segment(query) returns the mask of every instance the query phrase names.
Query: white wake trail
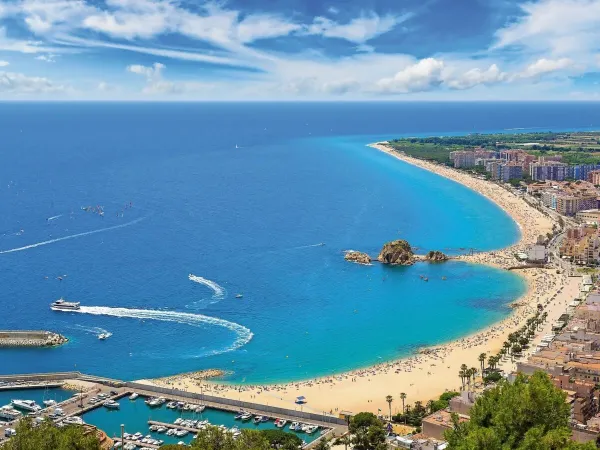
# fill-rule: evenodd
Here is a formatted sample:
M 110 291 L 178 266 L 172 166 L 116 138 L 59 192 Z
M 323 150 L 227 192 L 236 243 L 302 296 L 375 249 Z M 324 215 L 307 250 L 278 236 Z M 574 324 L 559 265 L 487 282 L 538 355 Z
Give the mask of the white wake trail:
M 225 294 L 225 289 L 214 281 L 198 276 L 189 273 L 189 280 L 201 284 L 210 288 L 213 292 L 213 298 L 220 299 L 224 298 Z
M 232 345 L 220 351 L 214 352 L 211 354 L 219 354 L 235 350 L 247 344 L 252 338 L 253 334 L 248 328 L 233 322 L 218 318 L 197 314 L 170 311 L 148 310 L 122 308 L 82 306 L 79 310 L 71 311 L 86 314 L 154 320 L 173 322 L 199 327 L 205 324 L 223 327 L 236 333 L 237 337 Z
M 62 214 L 54 216 L 47 218 L 48 223 L 49 222 L 55 220 L 63 216 L 62 215 Z
M 62 241 L 81 237 L 95 234 L 126 227 L 133 225 L 147 218 L 143 217 L 126 223 L 104 228 L 86 232 L 76 234 L 40 242 L 21 247 L 0 251 L 0 254 L 13 253 L 51 244 Z

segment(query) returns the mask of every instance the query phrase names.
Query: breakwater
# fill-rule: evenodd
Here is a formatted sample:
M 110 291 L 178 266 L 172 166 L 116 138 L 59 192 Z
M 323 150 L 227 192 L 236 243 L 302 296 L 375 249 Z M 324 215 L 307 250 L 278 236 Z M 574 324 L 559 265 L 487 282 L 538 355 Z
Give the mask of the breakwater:
M 67 338 L 59 334 L 48 331 L 27 331 L 5 330 L 0 330 L 0 347 L 52 347 L 61 345 L 69 341 Z

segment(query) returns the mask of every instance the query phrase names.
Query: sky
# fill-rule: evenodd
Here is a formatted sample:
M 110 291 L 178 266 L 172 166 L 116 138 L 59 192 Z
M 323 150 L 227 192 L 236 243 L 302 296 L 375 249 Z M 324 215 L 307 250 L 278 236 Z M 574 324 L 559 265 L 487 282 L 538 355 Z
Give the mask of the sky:
M 68 100 L 235 101 L 239 100 L 332 101 L 351 100 L 412 101 L 539 100 L 600 100 L 600 0 L 228 0 L 0 0 L 0 100 Z

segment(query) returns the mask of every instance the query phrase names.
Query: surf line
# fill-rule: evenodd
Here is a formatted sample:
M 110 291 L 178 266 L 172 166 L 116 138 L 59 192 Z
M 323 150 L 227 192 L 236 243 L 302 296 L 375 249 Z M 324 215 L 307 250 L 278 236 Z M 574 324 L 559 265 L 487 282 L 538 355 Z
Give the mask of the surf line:
M 221 286 L 215 282 L 202 277 L 191 274 L 188 275 L 189 280 L 203 285 L 209 287 L 213 292 L 213 299 L 220 299 L 224 298 L 225 294 L 225 289 Z
M 105 228 L 90 231 L 62 237 L 32 244 L 21 247 L 0 251 L 0 254 L 13 253 L 51 244 L 62 241 L 81 237 L 95 234 L 126 227 L 133 225 L 147 218 L 148 216 L 139 218 L 129 222 Z
M 149 310 L 92 306 L 83 306 L 78 310 L 69 311 L 69 312 L 127 318 L 156 320 L 161 321 L 174 322 L 199 327 L 207 324 L 225 328 L 236 333 L 237 337 L 233 344 L 220 351 L 210 353 L 213 355 L 233 351 L 247 344 L 253 337 L 251 330 L 239 324 L 222 319 L 198 314 L 187 313 L 171 311 Z

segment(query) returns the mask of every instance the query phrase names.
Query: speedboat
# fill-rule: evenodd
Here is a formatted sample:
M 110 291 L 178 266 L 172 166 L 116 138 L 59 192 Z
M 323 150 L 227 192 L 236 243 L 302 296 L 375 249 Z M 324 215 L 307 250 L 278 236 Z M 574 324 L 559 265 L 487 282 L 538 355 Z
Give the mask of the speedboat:
M 49 407 L 54 406 L 58 403 L 54 400 L 48 399 L 50 400 L 44 400 L 43 402 L 44 406 Z
M 278 419 L 275 421 L 275 425 L 279 428 L 284 428 L 287 423 L 287 420 L 285 419 Z
M 235 415 L 234 420 L 239 420 L 243 417 L 245 413 L 244 411 L 240 411 L 239 413 Z
M 206 406 L 204 405 L 200 405 L 195 408 L 195 412 L 200 413 L 201 413 L 205 410 Z
M 109 338 L 110 336 L 110 334 L 108 333 L 100 333 L 102 334 L 98 335 L 98 339 L 101 340 L 105 340 Z
M 242 294 L 238 294 L 234 297 L 238 299 L 244 298 L 243 297 L 243 295 Z
M 139 394 L 134 392 L 135 393 L 132 393 L 129 397 L 130 400 L 136 400 L 139 396 Z
M 317 425 L 309 425 L 306 431 L 306 433 L 311 434 L 318 430 L 319 426 Z
M 297 422 L 293 421 L 289 428 L 292 431 L 297 431 L 300 427 L 300 426 L 299 422 Z
M 189 432 L 190 431 L 185 430 L 181 429 L 183 430 L 178 430 L 175 432 L 175 436 L 180 437 L 186 436 Z
M 155 431 L 158 433 L 163 433 L 167 431 L 167 428 L 163 426 L 161 426 Z
M 65 301 L 62 297 L 58 300 L 57 300 L 50 305 L 52 310 L 59 311 L 68 311 L 79 310 L 80 308 L 80 303 L 78 302 L 69 302 Z
M 173 436 L 175 434 L 176 430 L 172 428 L 170 429 L 166 432 L 166 435 L 171 436 Z
M 256 424 L 258 424 L 263 421 L 261 415 L 257 415 L 256 417 L 255 415 L 253 422 Z
M 31 412 L 39 412 L 42 408 L 38 405 L 37 405 L 35 401 L 31 400 L 11 400 L 11 404 L 16 408 L 23 410 L 25 410 Z
M 245 422 L 246 421 L 248 421 L 252 419 L 252 415 L 253 414 L 245 412 L 241 417 L 241 420 Z
M 113 400 L 108 400 L 103 403 L 103 406 L 107 408 L 108 409 L 118 409 L 120 408 L 120 404 L 117 402 Z

